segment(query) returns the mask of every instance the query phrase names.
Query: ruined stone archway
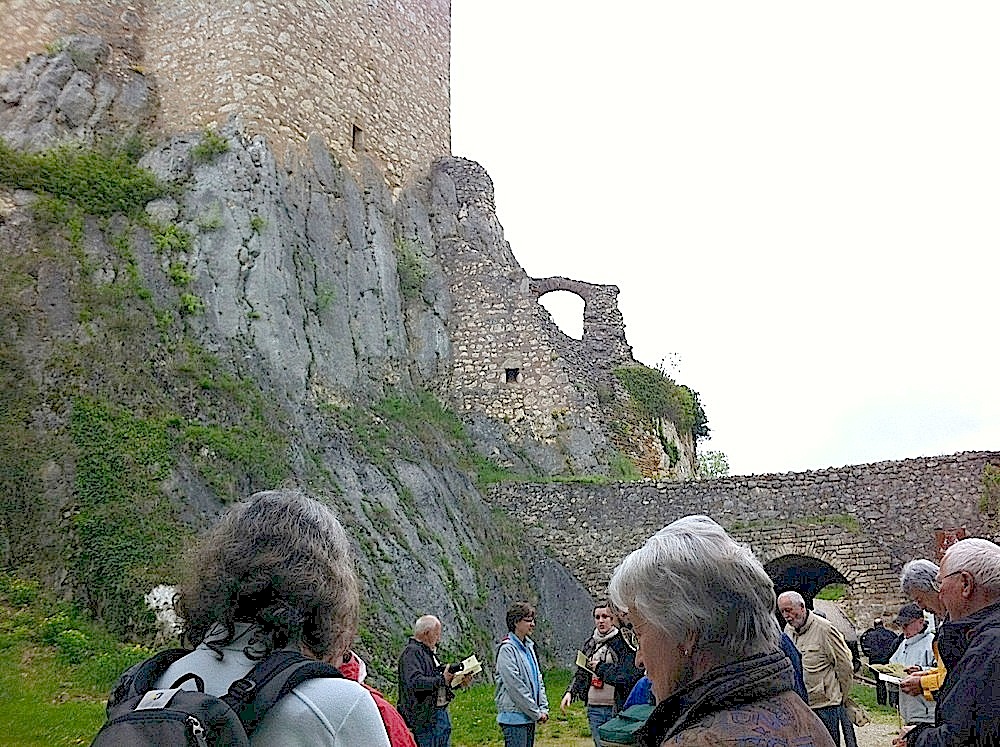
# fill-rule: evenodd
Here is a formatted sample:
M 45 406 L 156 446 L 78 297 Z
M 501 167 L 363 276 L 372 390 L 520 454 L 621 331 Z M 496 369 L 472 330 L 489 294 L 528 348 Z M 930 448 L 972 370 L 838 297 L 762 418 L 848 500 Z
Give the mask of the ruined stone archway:
M 538 301 L 549 313 L 559 330 L 569 337 L 575 340 L 583 340 L 583 324 L 586 301 L 578 294 L 565 290 L 557 289 L 546 293 L 539 296 Z
M 813 608 L 813 600 L 818 592 L 828 585 L 836 583 L 849 585 L 848 579 L 838 570 L 830 564 L 820 559 L 798 554 L 790 554 L 773 559 L 764 565 L 766 571 L 773 581 L 776 595 L 792 589 L 802 594 L 808 608 Z
M 626 339 L 624 320 L 617 303 L 619 288 L 614 285 L 594 284 L 558 276 L 544 278 L 529 278 L 529 289 L 537 301 L 546 294 L 556 291 L 567 291 L 580 297 L 584 300 L 582 343 L 591 354 L 602 360 L 611 362 L 631 360 L 632 350 Z

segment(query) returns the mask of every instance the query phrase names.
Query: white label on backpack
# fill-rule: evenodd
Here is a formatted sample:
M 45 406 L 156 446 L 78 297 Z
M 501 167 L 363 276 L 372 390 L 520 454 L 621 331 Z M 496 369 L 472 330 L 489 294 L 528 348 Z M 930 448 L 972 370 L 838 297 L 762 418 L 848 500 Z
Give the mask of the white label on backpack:
M 181 688 L 172 688 L 174 689 L 156 690 L 148 691 L 141 699 L 135 710 L 157 709 L 166 708 L 172 698 Z

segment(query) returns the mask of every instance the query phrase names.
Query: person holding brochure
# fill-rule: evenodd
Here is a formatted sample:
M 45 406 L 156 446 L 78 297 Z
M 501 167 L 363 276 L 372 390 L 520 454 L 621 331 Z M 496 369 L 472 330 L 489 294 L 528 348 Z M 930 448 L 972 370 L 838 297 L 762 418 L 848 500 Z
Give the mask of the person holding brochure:
M 497 719 L 504 737 L 505 747 L 533 747 L 536 724 L 547 722 L 549 715 L 548 700 L 534 643 L 529 636 L 535 626 L 535 608 L 527 602 L 521 601 L 511 605 L 506 615 L 508 634 L 500 643 L 497 650 L 495 673 L 495 700 L 498 714 Z
M 418 747 L 450 747 L 451 724 L 446 705 L 454 698 L 455 673 L 461 668 L 461 664 L 441 665 L 435 651 L 443 633 L 439 619 L 432 615 L 423 615 L 415 622 L 412 636 L 403 651 L 398 662 L 399 701 L 398 710 L 414 734 Z
M 579 700 L 586 704 L 590 731 L 595 747 L 601 747 L 599 727 L 611 719 L 623 706 L 632 688 L 641 676 L 641 672 L 635 667 L 635 651 L 624 639 L 617 624 L 617 619 L 609 602 L 602 601 L 593 608 L 595 627 L 593 634 L 582 646 L 578 653 L 576 673 L 560 703 L 560 709 L 565 714 L 567 708 L 574 699 Z

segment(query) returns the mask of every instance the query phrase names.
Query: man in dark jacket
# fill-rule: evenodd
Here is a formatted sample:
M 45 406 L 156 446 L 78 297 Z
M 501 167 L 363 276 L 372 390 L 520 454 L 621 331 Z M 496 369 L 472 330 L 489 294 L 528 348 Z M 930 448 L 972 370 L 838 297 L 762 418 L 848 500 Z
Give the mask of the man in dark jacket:
M 401 654 L 398 665 L 399 699 L 398 710 L 412 731 L 419 747 L 450 747 L 451 722 L 446 709 L 454 694 L 450 686 L 453 676 L 448 666 L 440 664 L 436 656 L 436 647 L 441 638 L 442 628 L 440 621 L 432 615 L 424 615 L 417 620 L 414 626 L 413 635 Z
M 1000 744 L 1000 644 L 1000 546 L 983 539 L 972 538 L 959 541 L 949 547 L 942 560 L 937 579 L 940 599 L 951 619 L 942 625 L 938 638 L 938 647 L 947 670 L 944 682 L 936 697 L 935 725 L 918 725 L 902 733 L 892 744 L 913 747 L 995 747 Z
M 873 627 L 864 632 L 859 639 L 861 649 L 868 658 L 869 664 L 887 664 L 890 658 L 902 641 L 902 635 L 895 634 L 885 628 L 881 618 L 876 618 L 873 623 Z M 887 705 L 888 701 L 887 683 L 878 677 L 879 672 L 875 671 L 877 704 L 882 705 Z

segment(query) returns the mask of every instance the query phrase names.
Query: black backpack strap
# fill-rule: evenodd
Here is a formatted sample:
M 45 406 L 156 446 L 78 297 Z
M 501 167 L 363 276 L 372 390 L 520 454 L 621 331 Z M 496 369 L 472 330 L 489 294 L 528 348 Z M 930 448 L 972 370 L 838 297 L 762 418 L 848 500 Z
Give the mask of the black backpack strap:
M 111 693 L 107 705 L 108 711 L 124 701 L 144 693 L 153 688 L 154 684 L 175 661 L 192 652 L 186 649 L 170 649 L 158 653 L 142 662 L 132 666 L 120 676 Z
M 255 666 L 246 676 L 232 683 L 227 694 L 221 698 L 237 713 L 248 735 L 252 734 L 271 707 L 300 684 L 310 679 L 320 677 L 343 678 L 343 674 L 334 666 L 307 657 L 296 651 L 283 650 L 274 652 Z

